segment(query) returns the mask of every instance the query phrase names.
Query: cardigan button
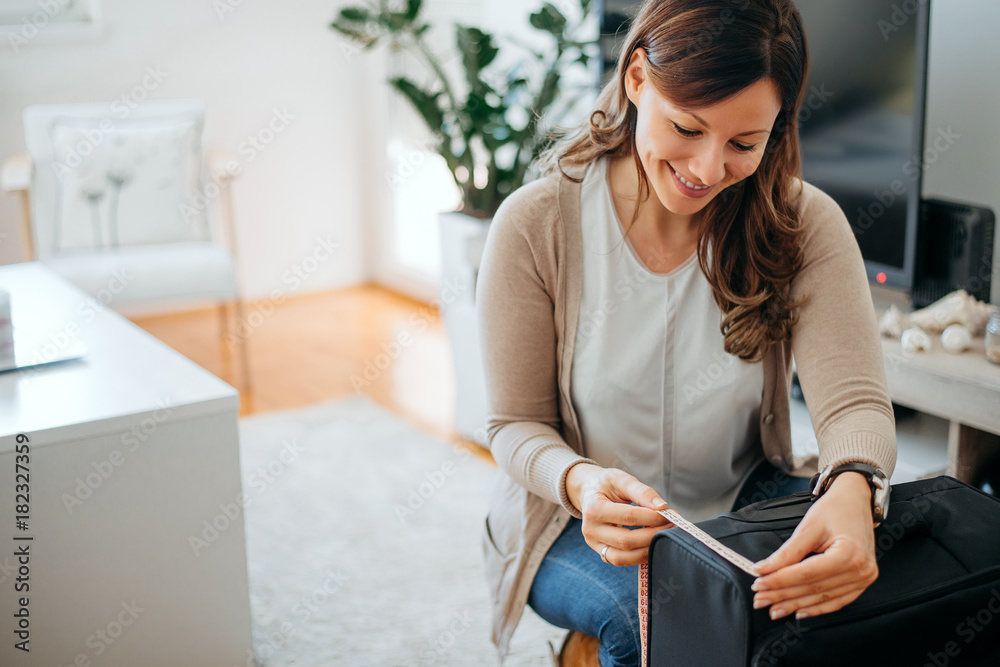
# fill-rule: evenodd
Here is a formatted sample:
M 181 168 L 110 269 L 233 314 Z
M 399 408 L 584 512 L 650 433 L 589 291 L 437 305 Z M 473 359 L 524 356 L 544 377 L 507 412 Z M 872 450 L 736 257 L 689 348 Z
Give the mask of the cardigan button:
M 768 413 L 764 418 L 764 423 L 769 425 L 770 424 L 774 421 L 774 414 L 772 413 Z

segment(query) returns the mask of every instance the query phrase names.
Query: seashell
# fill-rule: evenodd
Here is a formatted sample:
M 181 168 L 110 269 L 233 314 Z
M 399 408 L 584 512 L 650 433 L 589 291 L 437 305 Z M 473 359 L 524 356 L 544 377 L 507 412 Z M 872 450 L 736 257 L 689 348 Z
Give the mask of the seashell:
M 945 350 L 951 353 L 958 354 L 970 348 L 972 343 L 972 336 L 968 328 L 961 324 L 954 324 L 947 327 L 941 335 L 941 341 Z
M 903 331 L 910 327 L 909 316 L 901 311 L 897 306 L 891 305 L 884 313 L 879 323 L 879 331 L 881 335 L 897 339 L 901 337 Z
M 957 290 L 922 309 L 910 313 L 909 318 L 911 324 L 931 333 L 941 333 L 949 326 L 953 324 L 962 324 L 974 335 L 982 335 L 984 331 L 992 309 L 990 305 L 980 301 L 963 290 Z
M 904 352 L 913 353 L 924 351 L 930 351 L 932 344 L 931 337 L 919 327 L 914 326 L 909 328 L 902 332 L 901 337 L 901 344 Z

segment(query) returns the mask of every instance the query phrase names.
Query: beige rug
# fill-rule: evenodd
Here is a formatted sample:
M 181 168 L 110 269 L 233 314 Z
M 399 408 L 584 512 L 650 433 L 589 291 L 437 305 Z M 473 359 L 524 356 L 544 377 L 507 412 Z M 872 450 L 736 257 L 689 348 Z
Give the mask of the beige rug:
M 243 480 L 255 656 L 264 667 L 352 665 L 416 667 L 499 665 L 496 649 L 489 639 L 490 613 L 478 539 L 497 469 L 464 451 L 427 434 L 361 395 L 297 410 L 251 416 L 240 421 Z M 526 609 L 505 665 L 551 667 L 547 640 L 558 646 L 565 632 L 551 626 Z

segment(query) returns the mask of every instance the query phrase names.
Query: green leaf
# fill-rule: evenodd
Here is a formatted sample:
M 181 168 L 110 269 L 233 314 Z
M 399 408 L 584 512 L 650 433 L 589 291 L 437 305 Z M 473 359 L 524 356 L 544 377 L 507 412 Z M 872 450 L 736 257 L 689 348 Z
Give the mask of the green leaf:
M 362 45 L 364 49 L 368 49 L 378 44 L 379 38 L 368 33 L 359 31 L 352 26 L 348 27 L 334 22 L 329 26 L 351 40 Z
M 340 10 L 340 18 L 346 21 L 360 23 L 364 23 L 371 20 L 371 14 L 369 10 L 364 7 L 347 7 Z
M 422 0 L 407 0 L 407 7 L 404 16 L 411 21 L 415 19 L 419 13 L 422 5 Z
M 440 94 L 426 92 L 404 77 L 395 77 L 389 80 L 391 85 L 408 99 L 432 132 L 438 133 L 442 132 L 443 122 L 443 114 L 437 103 L 437 98 Z
M 469 27 L 456 24 L 456 46 L 461 54 L 467 80 L 471 90 L 480 92 L 491 89 L 481 78 L 481 73 L 495 58 L 499 50 L 493 43 L 492 35 L 484 32 L 475 27 Z
M 496 113 L 496 109 L 486 100 L 484 96 L 475 91 L 470 91 L 463 108 L 463 113 L 471 120 L 473 128 L 482 129 Z
M 565 16 L 552 4 L 545 2 L 541 9 L 530 15 L 529 20 L 530 24 L 536 28 L 550 33 L 558 37 L 564 34 L 567 23 Z
M 545 111 L 551 104 L 554 100 L 559 88 L 560 75 L 557 70 L 551 70 L 547 75 L 544 81 L 534 109 L 539 115 L 543 115 Z

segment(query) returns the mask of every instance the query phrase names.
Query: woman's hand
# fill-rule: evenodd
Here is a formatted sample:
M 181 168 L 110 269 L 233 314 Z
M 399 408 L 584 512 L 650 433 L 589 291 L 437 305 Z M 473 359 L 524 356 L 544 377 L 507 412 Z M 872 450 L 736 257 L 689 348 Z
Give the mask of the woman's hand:
M 571 467 L 566 479 L 567 493 L 572 504 L 580 510 L 583 516 L 582 530 L 586 543 L 599 554 L 608 545 L 606 557 L 609 562 L 618 566 L 641 564 L 647 562 L 649 545 L 654 534 L 674 524 L 654 510 L 665 510 L 668 504 L 660 498 L 655 490 L 622 470 L 602 467 L 587 463 L 580 463 Z M 630 529 L 622 526 L 645 526 L 640 528 Z
M 790 538 L 768 558 L 756 565 L 761 575 L 754 583 L 754 608 L 771 607 L 770 616 L 774 620 L 795 612 L 798 619 L 836 611 L 855 600 L 878 577 L 871 507 L 871 488 L 863 475 L 851 472 L 838 475 L 824 494 L 816 500 Z M 814 552 L 818 555 L 805 559 L 807 555 Z

